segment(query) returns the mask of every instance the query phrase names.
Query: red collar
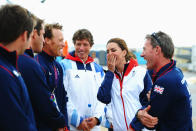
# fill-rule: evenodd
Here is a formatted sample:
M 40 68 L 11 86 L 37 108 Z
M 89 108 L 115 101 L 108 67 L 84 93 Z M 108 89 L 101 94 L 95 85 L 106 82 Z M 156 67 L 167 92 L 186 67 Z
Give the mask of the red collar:
M 77 56 L 73 56 L 69 53 L 66 57 L 66 59 L 71 59 L 69 60 L 77 61 L 83 63 L 83 61 Z M 88 56 L 87 61 L 86 60 L 85 64 L 90 63 L 94 61 L 90 56 Z

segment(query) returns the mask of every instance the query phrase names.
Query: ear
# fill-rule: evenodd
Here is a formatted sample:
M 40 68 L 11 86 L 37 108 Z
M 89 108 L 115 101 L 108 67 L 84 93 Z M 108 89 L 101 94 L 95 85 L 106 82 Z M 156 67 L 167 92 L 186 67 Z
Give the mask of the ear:
M 28 32 L 26 31 L 24 31 L 20 36 L 22 40 L 22 41 L 27 42 L 28 38 L 27 40 L 27 36 Z
M 51 39 L 50 39 L 46 37 L 44 40 L 45 42 L 44 43 L 45 45 L 49 45 L 51 43 Z
M 122 52 L 124 57 L 125 55 L 126 57 L 127 52 L 128 51 L 124 50 Z
M 34 29 L 33 32 L 32 38 L 35 39 L 37 34 L 37 29 Z
M 155 49 L 156 56 L 157 55 L 161 53 L 161 47 L 160 46 L 156 46 Z

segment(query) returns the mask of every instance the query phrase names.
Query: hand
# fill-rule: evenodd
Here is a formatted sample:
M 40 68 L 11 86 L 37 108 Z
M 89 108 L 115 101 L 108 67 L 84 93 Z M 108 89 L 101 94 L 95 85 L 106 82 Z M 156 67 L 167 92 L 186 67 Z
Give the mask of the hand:
M 135 131 L 133 129 L 129 128 L 128 131 Z
M 64 128 L 58 128 L 57 131 L 64 131 Z
M 107 54 L 107 62 L 108 70 L 112 71 L 113 73 L 115 71 L 116 57 L 112 54 Z
M 156 126 L 158 122 L 158 118 L 156 117 L 152 117 L 152 116 L 148 114 L 148 110 L 149 111 L 151 107 L 149 104 L 148 107 L 147 107 L 143 110 L 138 111 L 137 118 L 138 116 L 138 118 L 141 122 L 141 123 L 147 127 L 152 128 L 154 128 L 155 124 Z
M 95 126 L 97 125 L 98 121 L 95 117 L 91 117 L 86 119 L 85 119 L 87 123 L 89 128 L 91 129 Z
M 78 130 L 89 131 L 90 131 L 90 130 L 87 124 L 86 120 L 83 120 L 81 124 L 77 127 Z

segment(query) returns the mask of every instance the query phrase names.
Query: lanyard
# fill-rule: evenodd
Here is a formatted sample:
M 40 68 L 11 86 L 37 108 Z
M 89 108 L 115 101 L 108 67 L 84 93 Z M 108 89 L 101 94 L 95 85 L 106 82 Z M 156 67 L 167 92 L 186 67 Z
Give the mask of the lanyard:
M 59 110 L 56 99 L 54 92 L 57 87 L 58 81 L 58 74 L 57 69 L 55 65 L 53 65 L 53 69 L 55 74 L 55 86 L 51 94 L 51 98 L 52 100 L 56 105 L 58 112 Z
M 55 76 L 55 81 L 54 79 L 55 83 L 55 86 L 53 90 L 53 94 L 56 88 L 57 88 L 58 82 L 58 74 L 57 69 L 55 65 L 53 65 L 53 68 Z

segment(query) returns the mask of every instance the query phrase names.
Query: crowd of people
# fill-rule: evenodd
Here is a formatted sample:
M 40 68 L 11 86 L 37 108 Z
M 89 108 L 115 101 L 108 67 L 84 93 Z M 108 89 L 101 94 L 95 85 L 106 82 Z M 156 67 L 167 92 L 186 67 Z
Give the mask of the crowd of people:
M 69 53 L 61 60 L 56 60 L 57 57 L 62 56 L 62 51 L 65 44 L 62 30 L 63 26 L 58 23 L 48 24 L 21 6 L 12 4 L 7 4 L 0 7 L 0 97 L 1 101 L 0 116 L 0 131 L 7 131 L 86 131 L 100 131 L 100 126 L 106 127 L 110 131 L 151 131 L 193 131 L 192 120 L 192 113 L 191 96 L 189 92 L 187 83 L 181 70 L 176 65 L 176 61 L 172 59 L 174 52 L 174 45 L 169 35 L 161 31 L 146 35 L 146 39 L 141 56 L 147 61 L 146 68 L 139 66 L 136 58 L 134 54 L 130 52 L 126 43 L 122 38 L 112 38 L 106 43 L 107 59 L 107 70 L 104 70 L 97 60 L 94 60 L 95 54 L 91 57 L 89 52 L 94 44 L 93 34 L 87 29 L 79 29 L 74 33 L 72 38 L 75 50 Z

